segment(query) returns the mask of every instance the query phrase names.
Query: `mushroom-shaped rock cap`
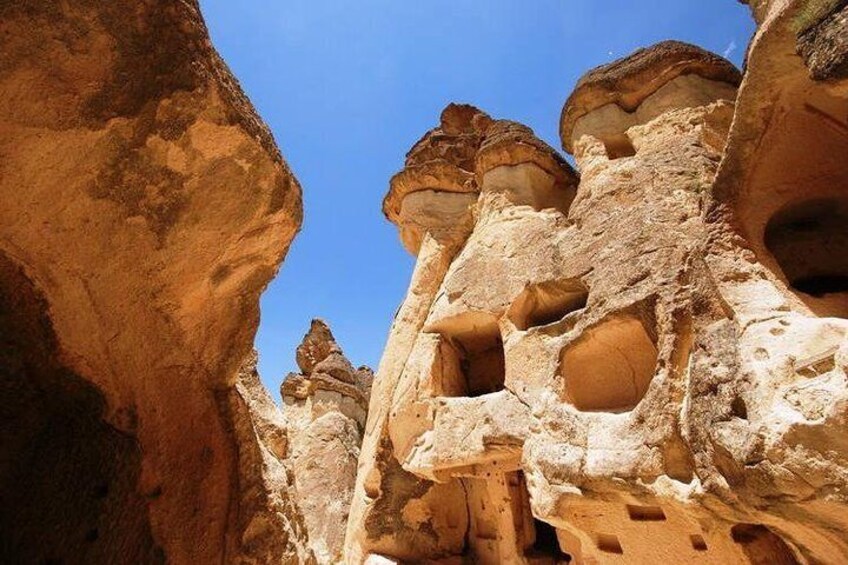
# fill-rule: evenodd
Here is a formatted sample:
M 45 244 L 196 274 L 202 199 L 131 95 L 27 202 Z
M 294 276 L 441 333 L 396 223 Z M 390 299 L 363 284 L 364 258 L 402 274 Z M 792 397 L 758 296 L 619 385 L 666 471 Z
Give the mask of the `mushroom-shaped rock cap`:
M 482 138 L 492 121 L 488 114 L 471 105 L 450 103 L 441 113 L 439 126 L 427 132 L 406 154 L 405 167 L 414 166 L 437 160 L 444 160 L 466 170 L 473 169 L 476 152 Z
M 563 147 L 569 153 L 573 152 L 572 139 L 576 122 L 583 116 L 605 105 L 614 103 L 626 112 L 634 112 L 643 101 L 669 82 L 683 75 L 693 74 L 705 79 L 738 87 L 742 77 L 740 72 L 732 63 L 713 53 L 693 45 L 677 41 L 664 41 L 651 47 L 637 50 L 629 56 L 591 70 L 580 79 L 563 107 L 560 123 L 560 135 Z
M 403 198 L 414 191 L 433 190 L 449 192 L 473 192 L 477 190 L 474 180 L 474 168 L 477 152 L 485 132 L 493 120 L 485 113 L 472 105 L 458 104 L 449 104 L 442 112 L 439 126 L 427 132 L 407 153 L 404 168 L 391 179 L 389 191 L 383 202 L 383 212 L 390 221 L 397 225 Z
M 543 141 L 536 137 L 532 129 L 522 124 L 507 120 L 497 120 L 490 125 L 477 153 L 475 168 L 479 183 L 485 173 L 499 166 L 513 166 L 528 163 L 533 163 L 554 177 L 556 186 L 567 187 L 576 185 L 579 181 L 578 175 L 559 153 Z

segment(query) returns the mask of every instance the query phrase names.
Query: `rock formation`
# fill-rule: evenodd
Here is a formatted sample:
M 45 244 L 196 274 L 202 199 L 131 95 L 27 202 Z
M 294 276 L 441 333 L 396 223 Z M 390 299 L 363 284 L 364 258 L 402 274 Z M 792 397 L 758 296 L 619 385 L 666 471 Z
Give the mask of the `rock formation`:
M 395 318 L 372 390 L 370 370 L 352 368 L 323 322 L 315 321 L 296 354 L 301 373 L 285 380 L 282 412 L 260 383 L 251 342 L 258 323 L 258 297 L 281 263 L 301 221 L 301 191 L 269 133 L 210 43 L 196 0 L 37 2 L 0 3 L 0 471 L 0 563 L 332 563 L 846 563 L 848 554 L 848 5 L 844 0 L 749 0 L 759 28 L 749 48 L 744 76 L 723 58 L 680 42 L 664 42 L 587 73 L 564 104 L 560 137 L 577 170 L 523 125 L 493 118 L 473 106 L 449 104 L 435 127 L 412 147 L 382 206 L 417 261 L 408 292 Z
M 367 414 L 368 402 L 373 375 L 367 367 L 355 369 L 344 356 L 325 323 L 313 319 L 310 330 L 297 350 L 297 361 L 302 373 L 288 375 L 281 388 L 289 442 L 289 456 L 295 484 L 297 504 L 304 517 L 310 546 L 320 564 L 341 562 L 345 532 L 354 485 L 358 458 Z
M 299 517 L 282 509 L 292 506 L 275 462 L 280 448 L 272 432 L 274 416 L 263 417 L 265 398 L 255 378 L 238 378 L 258 323 L 258 296 L 276 271 L 301 221 L 301 191 L 264 125 L 211 45 L 196 0 L 39 2 L 27 0 L 0 4 L 0 367 L 0 562 L 260 563 L 310 561 Z
M 298 494 L 293 474 L 291 434 L 285 417 L 262 384 L 257 368 L 258 356 L 254 350 L 240 368 L 235 388 L 225 398 L 224 411 L 230 422 L 238 450 L 239 499 L 235 501 L 240 508 L 236 531 L 241 532 L 243 548 L 236 556 L 222 555 L 223 562 L 254 563 L 318 563 L 312 550 L 311 539 L 302 498 Z
M 447 106 L 438 125 L 413 147 L 402 171 L 392 179 L 384 210 L 417 260 L 407 295 L 393 323 L 375 381 L 346 540 L 347 562 L 612 563 L 842 563 L 848 561 L 848 338 L 848 81 L 845 74 L 845 2 L 831 2 L 826 10 L 811 10 L 812 3 L 762 1 L 752 5 L 759 27 L 748 54 L 745 77 L 724 59 L 682 42 L 664 42 L 587 73 L 564 105 L 560 129 L 563 147 L 573 155 L 580 175 L 524 126 L 491 118 L 473 106 Z

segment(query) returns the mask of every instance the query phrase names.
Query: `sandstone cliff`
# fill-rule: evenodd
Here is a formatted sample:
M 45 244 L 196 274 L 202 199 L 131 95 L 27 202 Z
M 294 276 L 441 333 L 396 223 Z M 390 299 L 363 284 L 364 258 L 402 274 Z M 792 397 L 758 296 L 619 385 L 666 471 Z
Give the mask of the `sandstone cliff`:
M 0 2 L 0 561 L 11 563 L 586 563 L 848 563 L 848 108 L 848 4 L 843 0 L 748 0 L 758 25 L 743 74 L 722 58 L 686 43 L 667 41 L 587 73 L 567 98 L 560 121 L 561 142 L 576 168 L 521 124 L 492 117 L 471 105 L 451 104 L 408 154 L 402 170 L 392 178 L 382 209 L 417 260 L 407 295 L 396 315 L 376 378 L 348 363 L 325 323 L 315 320 L 296 354 L 301 373 L 286 378 L 281 411 L 261 385 L 251 344 L 258 322 L 258 297 L 278 268 L 301 222 L 301 191 L 265 126 L 210 43 L 196 0 L 38 2 Z
M 213 48 L 195 0 L 0 2 L 0 356 L 0 447 L 0 525 L 2 562 L 156 562 L 189 563 L 309 561 L 297 514 L 268 513 L 269 502 L 288 507 L 285 482 L 267 462 L 278 456 L 274 442 L 261 437 L 266 424 L 254 417 L 264 399 L 257 382 L 238 378 L 258 324 L 258 297 L 279 266 L 301 221 L 301 192 L 268 131 Z
M 748 53 L 745 77 L 723 58 L 680 42 L 664 42 L 588 73 L 565 102 L 560 127 L 563 147 L 573 154 L 580 175 L 522 125 L 493 119 L 472 106 L 447 106 L 438 125 L 413 147 L 402 171 L 393 178 L 383 208 L 417 261 L 408 293 L 396 317 L 376 376 L 346 541 L 348 562 L 617 563 L 838 563 L 848 561 L 848 446 L 845 423 L 848 416 L 848 213 L 848 83 L 845 76 L 845 3 L 763 2 L 752 6 L 760 27 Z

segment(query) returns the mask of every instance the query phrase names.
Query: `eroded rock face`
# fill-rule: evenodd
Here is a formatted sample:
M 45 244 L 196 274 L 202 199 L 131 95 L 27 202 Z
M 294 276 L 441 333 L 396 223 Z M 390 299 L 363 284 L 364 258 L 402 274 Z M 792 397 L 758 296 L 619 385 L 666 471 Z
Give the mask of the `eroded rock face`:
M 442 113 L 439 126 L 428 132 L 413 147 L 407 155 L 404 169 L 391 179 L 389 192 L 383 202 L 383 211 L 387 218 L 398 225 L 403 244 L 413 255 L 418 253 L 425 235 L 429 234 L 437 240 L 448 242 L 464 239 L 471 227 L 472 219 L 468 213 L 470 206 L 476 199 L 476 184 L 473 177 L 477 150 L 482 140 L 482 132 L 491 124 L 491 117 L 473 106 L 450 104 Z
M 638 50 L 628 57 L 594 69 L 581 78 L 563 108 L 560 126 L 560 133 L 564 148 L 571 153 L 574 149 L 574 143 L 587 133 L 603 142 L 612 158 L 633 155 L 633 148 L 625 133 L 630 127 L 646 123 L 666 112 L 677 108 L 703 106 L 719 99 L 733 99 L 741 78 L 740 72 L 729 62 L 716 55 L 689 44 L 675 41 L 665 41 L 650 48 Z
M 355 482 L 357 463 L 366 419 L 373 374 L 367 367 L 354 368 L 344 356 L 326 324 L 316 318 L 297 351 L 298 365 L 304 373 L 288 375 L 281 388 L 290 443 L 289 455 L 297 493 L 297 503 L 304 516 L 310 546 L 320 563 L 341 562 L 346 526 Z
M 848 38 L 844 32 L 848 24 L 848 3 L 843 0 L 830 0 L 826 2 L 815 3 L 809 6 L 798 24 L 797 50 L 810 70 L 811 75 L 815 80 L 842 79 L 848 78 Z
M 0 561 L 139 562 L 203 563 L 309 559 L 296 528 L 262 521 L 271 504 L 259 499 L 287 497 L 269 457 L 277 457 L 260 432 L 264 425 L 254 419 L 252 385 L 237 377 L 258 323 L 258 296 L 277 269 L 301 221 L 300 188 L 281 157 L 269 133 L 210 44 L 196 1 L 82 2 L 4 2 L 0 8 L 0 280 L 3 308 L 1 507 L 3 539 Z
M 306 518 L 297 495 L 291 460 L 292 450 L 288 422 L 261 382 L 257 369 L 258 355 L 253 350 L 239 370 L 236 385 L 219 398 L 232 428 L 238 451 L 237 468 L 239 487 L 237 503 L 240 510 L 235 527 L 240 536 L 243 549 L 234 561 L 259 565 L 267 563 L 317 563 L 311 550 Z
M 846 234 L 848 85 L 834 78 L 819 82 L 797 51 L 799 2 L 763 2 L 755 7 L 759 24 L 737 100 L 740 75 L 727 61 L 690 45 L 666 42 L 586 75 L 563 110 L 563 145 L 574 153 L 580 177 L 523 127 L 493 120 L 484 124 L 466 183 L 471 229 L 449 230 L 438 220 L 446 218 L 416 200 L 412 219 L 388 215 L 400 228 L 415 223 L 418 259 L 408 294 L 398 313 L 376 377 L 347 536 L 347 558 L 351 563 L 470 559 L 482 563 L 763 563 L 842 563 L 848 558 L 847 530 L 848 311 Z M 431 192 L 456 193 L 454 171 L 427 179 Z M 388 200 L 402 210 L 415 192 L 400 193 L 393 182 Z M 448 135 L 433 142 L 454 143 Z

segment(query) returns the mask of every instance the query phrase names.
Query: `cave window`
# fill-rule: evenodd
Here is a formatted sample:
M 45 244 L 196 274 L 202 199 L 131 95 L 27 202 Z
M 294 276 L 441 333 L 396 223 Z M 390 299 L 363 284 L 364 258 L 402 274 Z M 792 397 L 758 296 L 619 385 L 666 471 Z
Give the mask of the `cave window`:
M 608 137 L 603 141 L 608 159 L 613 160 L 628 157 L 636 156 L 636 150 L 630 138 L 625 134 Z
M 517 297 L 509 309 L 508 316 L 516 328 L 523 331 L 533 327 L 545 326 L 559 321 L 569 314 L 585 308 L 588 298 L 588 290 L 581 282 L 573 280 L 553 281 L 530 285 Z
M 656 342 L 641 318 L 633 315 L 618 315 L 586 330 L 579 338 L 565 347 L 561 356 L 560 371 L 564 384 L 565 399 L 580 411 L 622 412 L 632 410 L 639 403 L 646 393 L 655 373 L 658 354 Z
M 770 219 L 765 230 L 765 245 L 776 261 L 791 288 L 796 291 L 819 314 L 844 317 L 848 316 L 848 198 L 824 198 L 793 203 L 784 207 Z
M 626 505 L 629 518 L 634 521 L 665 521 L 666 517 L 662 508 L 658 506 Z
M 690 541 L 693 549 L 697 551 L 707 551 L 708 547 L 705 540 L 702 535 L 698 534 L 691 534 L 690 537 Z
M 451 319 L 440 327 L 440 358 L 441 382 L 440 393 L 445 396 L 462 397 L 476 397 L 503 390 L 505 378 L 505 361 L 504 346 L 496 319 L 492 316 L 476 314 L 470 314 Z
M 572 557 L 561 549 L 557 535 L 556 528 L 546 522 L 533 518 L 533 525 L 535 533 L 535 538 L 530 550 L 529 556 L 538 557 L 548 557 L 553 558 L 553 563 L 571 563 Z
M 750 558 L 752 563 L 770 563 L 776 565 L 797 565 L 798 562 L 793 552 L 781 538 L 767 527 L 760 524 L 743 524 L 735 524 L 731 530 L 731 535 L 734 542 L 739 545 L 745 554 Z
M 596 539 L 596 544 L 599 550 L 606 553 L 623 554 L 624 552 L 620 542 L 617 536 L 610 534 L 597 534 Z

